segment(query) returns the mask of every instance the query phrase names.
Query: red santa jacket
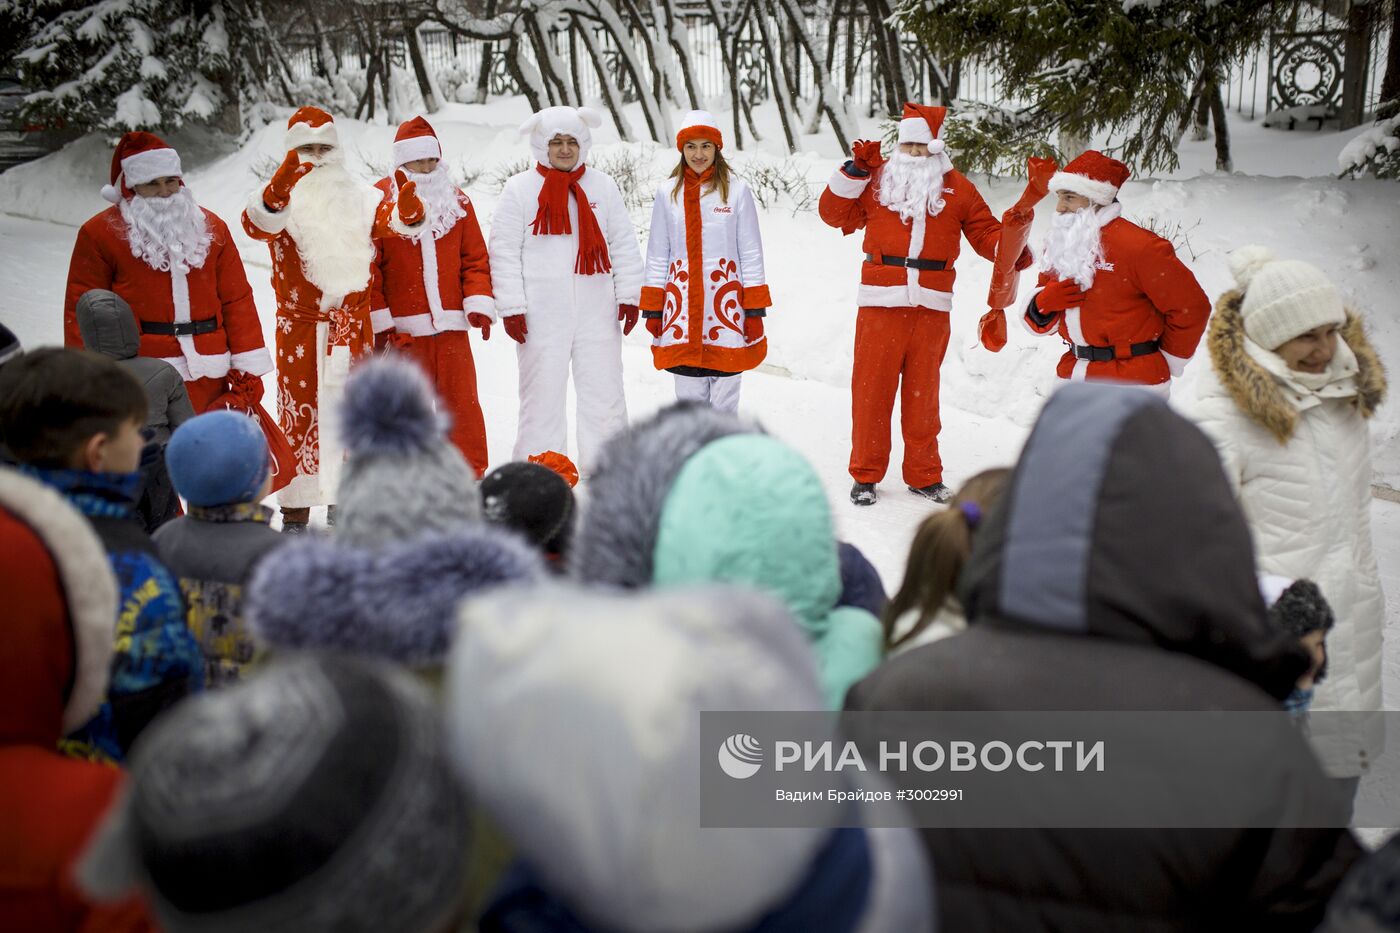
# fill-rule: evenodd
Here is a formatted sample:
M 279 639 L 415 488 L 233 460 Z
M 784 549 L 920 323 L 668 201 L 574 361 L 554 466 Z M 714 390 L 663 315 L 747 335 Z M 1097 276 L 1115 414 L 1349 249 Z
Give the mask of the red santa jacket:
M 396 236 L 376 238 L 376 265 L 379 273 L 372 282 L 371 317 L 375 333 L 391 329 L 416 337 L 442 332 L 468 330 L 466 314 L 479 313 L 495 319 L 488 252 L 469 196 L 457 190 L 458 202 L 466 212 L 446 234 L 435 238 L 428 232 L 415 239 Z M 376 183 L 388 203 L 397 196 L 392 178 L 385 178 Z
M 139 322 L 180 323 L 213 319 L 216 323 L 212 331 L 186 336 L 141 333 L 139 355 L 168 361 L 186 381 L 204 378 L 223 378 L 232 368 L 255 376 L 270 372 L 272 364 L 241 257 L 225 223 L 210 211 L 204 211 L 214 237 L 208 255 L 200 268 L 182 272 L 156 270 L 132 254 L 119 208 L 114 206 L 91 218 L 80 228 L 71 259 L 64 309 L 65 346 L 83 347 L 76 316 L 77 300 L 89 289 L 107 289 L 119 294 L 132 308 Z
M 945 207 L 934 217 L 921 212 L 910 222 L 903 221 L 897 212 L 880 204 L 876 196 L 879 169 L 870 177 L 856 178 L 837 168 L 820 198 L 819 213 L 826 223 L 848 234 L 865 227 L 863 248 L 869 255 L 913 258 L 944 262 L 942 270 L 919 270 L 867 260 L 863 263 L 858 300 L 859 307 L 920 307 L 950 312 L 955 278 L 954 262 L 959 255 L 962 235 L 966 235 L 977 254 L 993 261 L 1000 235 L 1000 225 L 971 181 L 953 169 L 943 178 Z
M 1027 312 L 1022 319 L 1031 332 L 1042 335 L 1057 332 L 1071 347 L 1058 362 L 1057 375 L 1067 379 L 1116 379 L 1147 385 L 1163 384 L 1181 371 L 1195 351 L 1207 324 L 1212 305 L 1191 271 L 1177 257 L 1169 241 L 1121 217 L 1121 205 L 1116 202 L 1101 210 L 1103 256 L 1082 306 L 1051 315 L 1048 323 L 1040 324 Z M 1079 359 L 1074 352 L 1074 346 L 1114 347 L 1115 359 L 1104 361 Z M 1132 357 L 1131 346 L 1158 340 L 1160 351 Z M 1059 277 L 1046 270 L 1039 275 L 1040 287 Z

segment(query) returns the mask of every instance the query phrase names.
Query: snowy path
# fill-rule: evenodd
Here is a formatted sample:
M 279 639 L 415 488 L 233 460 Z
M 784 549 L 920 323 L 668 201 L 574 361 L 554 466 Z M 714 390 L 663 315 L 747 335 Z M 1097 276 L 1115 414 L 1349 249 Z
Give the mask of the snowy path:
M 908 545 L 920 520 L 938 507 L 908 493 L 898 478 L 902 449 L 896 428 L 890 473 L 881 485 L 881 501 L 873 508 L 858 510 L 846 502 L 851 480 L 846 472 L 850 424 L 848 391 L 829 384 L 760 371 L 745 375 L 740 409 L 806 455 L 823 476 L 836 516 L 838 535 L 860 547 L 879 570 L 888 590 L 896 590 L 902 578 Z M 68 261 L 76 231 L 73 227 L 0 214 L 0 317 L 27 347 L 62 342 L 61 313 Z M 959 399 L 945 387 L 941 444 L 949 484 L 954 487 L 981 469 L 1013 464 L 1027 432 L 1006 419 L 981 416 L 959 407 Z M 512 344 L 499 328 L 488 343 L 475 346 L 480 394 L 486 415 L 491 462 L 509 460 L 516 426 L 516 360 Z M 1388 602 L 1384 671 L 1388 709 L 1400 709 L 1400 504 L 1374 498 L 1372 508 L 1373 534 Z M 671 377 L 652 368 L 646 333 L 639 326 L 624 344 L 625 385 L 630 416 L 636 421 L 673 400 Z M 244 254 L 270 345 L 273 302 L 266 256 L 260 250 Z M 1400 809 L 1400 788 L 1367 787 L 1362 792 L 1394 797 Z

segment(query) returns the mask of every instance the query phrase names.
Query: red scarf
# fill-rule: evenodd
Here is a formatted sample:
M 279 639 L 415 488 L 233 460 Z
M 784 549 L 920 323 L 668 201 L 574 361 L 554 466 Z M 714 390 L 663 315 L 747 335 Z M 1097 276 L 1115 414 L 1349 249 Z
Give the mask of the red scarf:
M 573 194 L 577 205 L 579 224 L 579 243 L 575 272 L 582 275 L 609 273 L 611 269 L 606 240 L 599 226 L 586 194 L 579 182 L 587 167 L 582 165 L 570 172 L 549 168 L 537 163 L 536 169 L 545 179 L 538 200 L 539 208 L 532 225 L 534 235 L 572 234 L 568 208 L 569 193 Z

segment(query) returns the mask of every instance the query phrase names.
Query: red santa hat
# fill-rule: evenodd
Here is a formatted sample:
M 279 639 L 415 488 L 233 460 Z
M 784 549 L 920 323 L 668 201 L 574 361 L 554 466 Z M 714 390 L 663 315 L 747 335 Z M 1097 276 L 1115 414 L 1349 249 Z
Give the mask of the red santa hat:
M 699 110 L 692 110 L 682 118 L 681 125 L 676 135 L 676 148 L 682 150 L 687 142 L 693 140 L 709 140 L 718 149 L 723 149 L 723 136 L 715 118 L 710 112 Z
M 442 159 L 442 154 L 440 144 L 431 125 L 420 115 L 400 125 L 393 144 L 393 157 L 395 166 L 401 166 L 408 162 L 423 159 Z
M 1098 205 L 1105 206 L 1114 202 L 1122 185 L 1128 179 L 1130 172 L 1125 164 L 1094 150 L 1088 150 L 1067 164 L 1063 169 L 1052 176 L 1048 187 L 1051 192 L 1067 191 L 1083 196 Z
M 308 145 L 325 145 L 335 147 L 339 146 L 338 134 L 331 115 L 316 107 L 306 106 L 297 110 L 288 120 L 285 142 L 285 149 L 291 150 Z
M 946 152 L 942 134 L 947 112 L 946 107 L 925 105 L 906 102 L 898 127 L 898 143 L 919 143 L 927 146 L 931 156 L 940 160 L 944 174 L 954 168 Z
M 101 196 L 113 204 L 133 196 L 132 187 L 168 176 L 181 176 L 183 172 L 178 152 L 153 133 L 139 131 L 127 133 L 121 137 L 114 151 L 109 184 L 101 188 Z

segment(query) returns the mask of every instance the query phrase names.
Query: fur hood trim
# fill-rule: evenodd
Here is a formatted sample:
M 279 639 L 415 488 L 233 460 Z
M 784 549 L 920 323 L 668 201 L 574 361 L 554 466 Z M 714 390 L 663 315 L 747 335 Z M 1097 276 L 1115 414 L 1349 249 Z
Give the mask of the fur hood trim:
M 1208 333 L 1208 348 L 1214 369 L 1223 387 L 1238 407 L 1251 419 L 1269 431 L 1282 445 L 1292 438 L 1299 412 L 1288 402 L 1283 389 L 1272 375 L 1249 355 L 1244 345 L 1245 337 L 1241 313 L 1243 291 L 1233 290 L 1218 298 Z M 1350 308 L 1340 334 L 1356 356 L 1359 370 L 1356 377 L 1357 393 L 1353 401 L 1362 417 L 1369 419 L 1385 398 L 1387 387 L 1385 371 L 1377 353 L 1366 334 L 1359 315 Z
M 464 598 L 502 583 L 542 580 L 546 574 L 541 556 L 514 534 L 487 526 L 464 525 L 450 531 L 427 534 L 376 549 L 351 546 L 330 536 L 284 546 L 274 559 L 261 562 L 251 582 L 247 596 L 248 618 L 257 641 L 271 650 L 326 650 L 381 658 L 419 669 L 443 664 L 455 632 L 456 605 Z

